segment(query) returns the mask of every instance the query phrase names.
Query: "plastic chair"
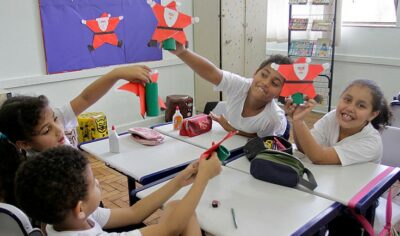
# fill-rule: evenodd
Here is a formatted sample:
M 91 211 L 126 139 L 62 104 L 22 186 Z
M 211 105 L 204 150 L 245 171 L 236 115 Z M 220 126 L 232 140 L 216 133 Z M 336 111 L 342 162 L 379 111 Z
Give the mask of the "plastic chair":
M 44 235 L 41 230 L 37 228 L 33 228 L 29 219 L 26 214 L 16 207 L 12 205 L 4 203 L 0 203 L 0 235 L 29 236 L 40 236 Z
M 400 128 L 389 126 L 387 126 L 383 131 L 381 135 L 382 139 L 383 147 L 383 155 L 382 159 L 381 164 L 389 166 L 398 167 L 400 166 L 400 149 L 399 145 L 400 135 Z M 379 204 L 377 208 L 376 207 L 374 226 L 374 230 L 377 235 L 384 226 L 386 221 L 386 199 L 381 197 L 379 200 Z M 398 224 L 400 221 L 400 206 L 393 202 L 392 203 L 392 225 Z

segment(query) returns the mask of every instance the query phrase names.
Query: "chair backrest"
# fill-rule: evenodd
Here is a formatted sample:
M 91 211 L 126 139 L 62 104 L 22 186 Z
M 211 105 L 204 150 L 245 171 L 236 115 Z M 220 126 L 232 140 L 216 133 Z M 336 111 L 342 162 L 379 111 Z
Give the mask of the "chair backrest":
M 383 149 L 383 155 L 382 159 L 381 164 L 390 166 L 399 167 L 400 165 L 400 128 L 391 126 L 387 126 L 382 132 L 381 137 L 382 137 Z
M 12 205 L 4 203 L 0 203 L 0 235 L 26 236 L 42 236 L 43 234 L 41 230 L 37 228 L 33 228 L 26 214 L 16 207 Z

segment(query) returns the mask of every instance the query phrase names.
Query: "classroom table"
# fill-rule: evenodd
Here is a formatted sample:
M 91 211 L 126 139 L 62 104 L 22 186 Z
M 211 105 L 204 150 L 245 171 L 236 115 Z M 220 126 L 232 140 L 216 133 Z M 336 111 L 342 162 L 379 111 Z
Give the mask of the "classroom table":
M 195 146 L 167 136 L 165 136 L 164 143 L 156 146 L 147 146 L 137 143 L 132 139 L 130 134 L 125 134 L 120 136 L 120 153 L 109 153 L 109 147 L 108 138 L 82 144 L 80 148 L 91 154 L 96 158 L 105 162 L 110 167 L 115 169 L 128 177 L 129 192 L 135 188 L 135 180 L 142 184 L 146 184 L 154 181 L 160 178 L 167 176 L 180 170 L 187 166 L 190 162 L 198 158 L 205 150 Z M 135 199 L 130 199 L 132 204 Z
M 180 140 L 202 148 L 207 149 L 211 147 L 212 142 L 217 142 L 221 140 L 228 132 L 223 129 L 221 125 L 217 122 L 213 120 L 212 128 L 209 132 L 193 137 L 183 136 L 179 135 L 179 130 L 173 130 L 173 124 L 169 123 L 154 126 L 154 129 L 163 134 Z M 248 138 L 238 135 L 236 135 L 225 141 L 222 145 L 226 147 L 230 151 L 232 152 L 236 150 L 240 149 L 248 142 Z
M 208 182 L 208 184 L 196 209 L 196 214 L 202 229 L 214 235 L 222 236 L 227 235 L 231 236 L 238 235 L 311 235 L 317 232 L 336 216 L 340 211 L 340 205 L 330 200 L 319 197 L 305 192 L 299 191 L 257 180 L 245 173 L 230 168 L 222 167 L 222 172 L 217 176 Z M 137 189 L 137 196 L 140 198 L 147 196 L 165 184 L 166 182 L 141 190 Z M 169 201 L 181 199 L 191 186 L 186 186 L 176 193 Z M 237 225 L 237 230 L 234 226 L 231 208 L 234 208 Z M 213 208 L 211 204 L 213 200 L 218 200 L 220 203 L 217 208 Z
M 316 165 L 311 163 L 308 159 L 301 156 L 295 151 L 295 156 L 300 156 L 304 166 L 312 172 L 318 185 L 313 191 L 300 186 L 296 188 L 321 197 L 335 201 L 347 206 L 352 198 L 365 186 L 389 167 L 369 162 L 347 166 L 333 165 Z M 370 192 L 363 197 L 361 199 L 355 207 L 355 210 L 359 213 L 365 215 L 370 222 L 373 222 L 374 216 L 375 204 L 378 198 L 392 185 L 400 178 L 400 168 L 394 168 L 384 178 L 380 179 Z M 247 158 L 243 156 L 227 164 L 226 166 L 246 173 L 250 173 L 250 163 Z

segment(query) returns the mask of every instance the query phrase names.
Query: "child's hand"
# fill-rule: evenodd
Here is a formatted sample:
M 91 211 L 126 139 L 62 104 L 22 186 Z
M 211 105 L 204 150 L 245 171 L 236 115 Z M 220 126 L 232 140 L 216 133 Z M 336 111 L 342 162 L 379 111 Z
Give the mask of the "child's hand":
M 304 104 L 296 106 L 293 112 L 292 119 L 293 121 L 297 121 L 304 120 L 305 116 L 310 112 L 312 111 L 312 110 L 315 106 L 317 104 L 315 100 L 311 99 L 310 99 L 306 101 L 305 100 Z
M 230 125 L 230 124 L 225 118 L 223 115 L 217 115 L 211 112 L 210 113 L 209 115 L 211 119 L 219 123 L 224 129 L 225 130 L 228 132 L 232 131 L 236 131 L 236 129 Z
M 285 113 L 288 117 L 293 118 L 293 114 L 295 109 L 297 105 L 293 103 L 293 102 L 292 98 L 288 97 L 285 98 L 284 109 Z
M 213 152 L 211 156 L 212 157 L 201 159 L 199 162 L 198 172 L 198 176 L 203 176 L 207 178 L 208 179 L 210 179 L 214 177 L 220 173 L 222 169 L 221 167 L 221 163 L 217 156 L 217 152 Z
M 115 76 L 117 76 L 117 78 L 121 78 L 131 82 L 140 83 L 144 85 L 147 83 L 151 82 L 151 78 L 150 75 L 151 69 L 148 67 L 144 65 L 130 65 L 132 66 L 127 66 L 121 67 L 114 69 Z
M 186 49 L 183 45 L 178 42 L 176 42 L 176 50 L 169 50 L 171 53 L 177 56 L 178 56 L 185 51 L 186 51 Z
M 175 177 L 180 185 L 182 187 L 192 183 L 195 178 L 198 171 L 199 162 L 197 161 L 195 161 L 190 164 Z

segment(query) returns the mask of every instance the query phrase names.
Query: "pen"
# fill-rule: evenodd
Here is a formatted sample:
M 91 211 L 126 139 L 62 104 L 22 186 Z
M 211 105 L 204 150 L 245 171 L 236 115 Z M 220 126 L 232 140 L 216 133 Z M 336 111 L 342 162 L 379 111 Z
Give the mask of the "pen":
M 231 212 L 232 216 L 235 229 L 237 229 L 238 228 L 236 220 L 235 213 L 233 208 L 231 208 Z

